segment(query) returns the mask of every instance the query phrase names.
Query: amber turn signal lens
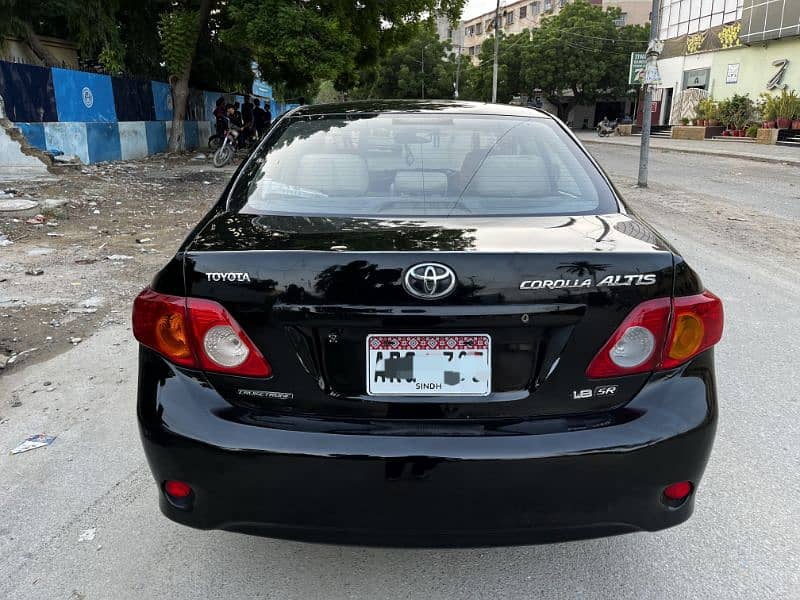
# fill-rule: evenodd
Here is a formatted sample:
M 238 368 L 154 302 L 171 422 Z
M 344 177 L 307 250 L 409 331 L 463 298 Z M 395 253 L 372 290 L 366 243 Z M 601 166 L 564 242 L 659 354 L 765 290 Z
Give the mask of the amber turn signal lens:
M 155 327 L 155 335 L 159 345 L 160 349 L 168 355 L 177 358 L 187 358 L 191 357 L 191 352 L 188 341 L 183 315 L 179 313 L 175 312 L 162 315 L 158 320 Z
M 697 352 L 704 338 L 705 330 L 702 320 L 697 316 L 693 314 L 681 314 L 677 316 L 672 340 L 669 346 L 669 351 L 668 355 L 671 359 L 682 360 L 689 358 Z

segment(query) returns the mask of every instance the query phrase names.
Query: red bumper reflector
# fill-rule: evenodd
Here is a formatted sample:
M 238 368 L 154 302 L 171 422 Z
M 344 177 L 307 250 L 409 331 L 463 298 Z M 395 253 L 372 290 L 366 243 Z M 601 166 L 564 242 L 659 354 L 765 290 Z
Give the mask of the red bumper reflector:
M 664 496 L 669 500 L 678 501 L 682 500 L 689 496 L 692 491 L 692 484 L 688 481 L 683 481 L 674 483 L 666 487 L 663 492 Z
M 192 488 L 185 482 L 173 480 L 167 480 L 164 484 L 164 489 L 167 495 L 175 499 L 186 499 L 192 492 Z

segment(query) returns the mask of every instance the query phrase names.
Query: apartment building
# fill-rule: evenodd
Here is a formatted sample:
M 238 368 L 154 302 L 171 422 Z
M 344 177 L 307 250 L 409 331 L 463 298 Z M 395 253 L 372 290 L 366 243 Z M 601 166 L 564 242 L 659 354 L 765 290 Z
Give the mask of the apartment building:
M 652 7 L 652 0 L 602 0 L 602 6 L 604 9 L 613 8 L 619 8 L 622 14 L 616 23 L 619 28 L 625 25 L 644 25 L 650 21 L 650 15 Z
M 558 14 L 571 0 L 529 0 L 501 1 L 499 20 L 502 31 L 507 35 L 520 33 L 525 30 L 539 27 L 542 18 Z M 455 29 L 458 33 L 462 54 L 470 57 L 473 62 L 477 64 L 481 46 L 486 39 L 493 36 L 494 10 L 463 21 Z M 617 26 L 649 23 L 651 4 L 650 0 L 589 0 L 594 4 L 604 8 L 617 7 L 623 11 Z
M 525 30 L 538 27 L 542 16 L 557 14 L 571 0 L 519 0 L 510 2 L 501 2 L 499 18 L 501 30 L 507 35 L 518 34 Z M 463 21 L 460 28 L 463 33 L 463 47 L 462 54 L 469 56 L 474 63 L 478 63 L 478 57 L 482 43 L 488 38 L 493 37 L 495 11 L 491 11 L 468 20 Z M 599 0 L 592 2 L 599 4 Z

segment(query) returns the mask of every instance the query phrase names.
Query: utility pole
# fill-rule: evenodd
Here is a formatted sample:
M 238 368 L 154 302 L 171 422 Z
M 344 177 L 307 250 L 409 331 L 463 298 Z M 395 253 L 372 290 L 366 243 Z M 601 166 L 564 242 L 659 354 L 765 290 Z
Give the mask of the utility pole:
M 652 95 L 653 85 L 645 80 L 645 88 L 639 168 L 638 175 L 638 187 L 647 188 L 650 137 L 652 122 Z M 650 37 L 647 52 L 645 72 L 647 74 L 652 66 L 656 66 L 659 53 L 658 35 L 660 4 L 660 0 L 652 0 Z
M 454 92 L 454 99 L 458 99 L 459 95 L 459 81 L 460 75 L 461 53 L 461 46 L 456 46 L 457 52 L 457 67 L 455 83 Z
M 499 28 L 500 30 L 499 16 L 500 0 L 497 0 L 494 21 L 494 48 L 493 71 L 492 94 L 492 103 L 497 103 L 498 71 L 499 41 Z
M 422 79 L 421 86 L 421 99 L 424 100 L 425 98 L 425 85 L 424 78 L 425 74 L 424 69 L 425 64 L 424 61 L 424 53 L 425 47 L 424 43 L 422 47 L 421 74 L 422 74 L 421 81 Z

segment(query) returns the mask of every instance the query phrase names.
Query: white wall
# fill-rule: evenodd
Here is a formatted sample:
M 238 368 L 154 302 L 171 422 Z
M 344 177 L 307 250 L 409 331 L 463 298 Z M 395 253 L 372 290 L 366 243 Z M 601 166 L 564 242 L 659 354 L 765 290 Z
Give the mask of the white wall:
M 4 129 L 0 126 L 0 179 L 8 179 L 14 177 L 19 178 L 20 175 L 47 175 L 48 171 L 44 163 L 36 157 L 27 155 L 22 152 L 20 144 L 11 138 Z

